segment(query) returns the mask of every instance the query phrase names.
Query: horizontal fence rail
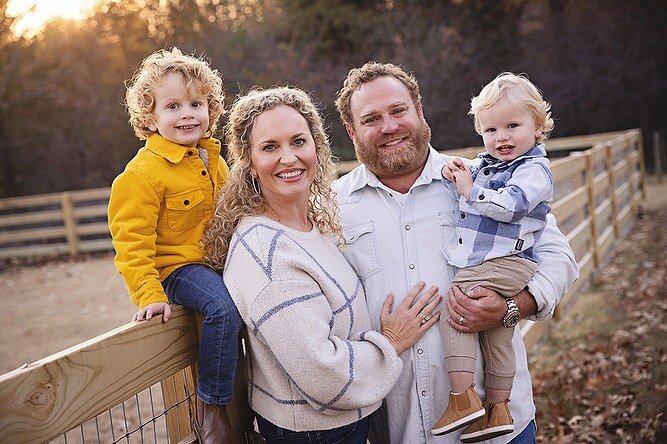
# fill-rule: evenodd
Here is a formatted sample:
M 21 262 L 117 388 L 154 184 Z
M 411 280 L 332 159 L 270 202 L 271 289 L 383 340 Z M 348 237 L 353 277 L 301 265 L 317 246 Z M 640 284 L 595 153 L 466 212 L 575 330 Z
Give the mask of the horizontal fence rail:
M 174 315 L 167 324 L 161 323 L 159 317 L 149 322 L 131 323 L 59 353 L 0 376 L 0 443 L 27 442 L 192 442 L 191 423 L 191 402 L 195 387 L 198 340 L 195 318 L 190 311 L 174 306 Z M 547 151 L 568 154 L 550 162 L 555 184 L 552 211 L 571 246 L 580 269 L 580 277 L 558 306 L 554 318 L 559 319 L 576 300 L 576 296 L 609 255 L 614 241 L 628 231 L 645 195 L 642 138 L 638 130 L 548 140 Z M 29 252 L 31 245 L 14 245 L 32 239 L 25 231 L 41 239 L 50 239 L 49 252 L 93 251 L 104 242 L 110 243 L 107 236 L 91 239 L 85 236 L 100 236 L 109 189 L 99 189 L 66 193 L 0 200 L 0 228 L 21 225 L 31 225 L 25 230 L 0 231 L 0 251 Z M 521 321 L 521 332 L 528 350 L 542 338 L 553 322 Z M 238 401 L 229 411 L 233 423 L 244 422 L 245 409 Z M 446 152 L 454 155 L 473 157 L 483 149 L 478 147 Z M 355 166 L 351 163 L 342 163 L 340 172 L 348 172 Z M 243 393 L 245 386 L 241 383 L 235 387 L 235 393 Z M 12 244 L 11 250 L 2 250 L 2 243 Z M 60 226 L 48 226 L 53 221 L 64 221 Z

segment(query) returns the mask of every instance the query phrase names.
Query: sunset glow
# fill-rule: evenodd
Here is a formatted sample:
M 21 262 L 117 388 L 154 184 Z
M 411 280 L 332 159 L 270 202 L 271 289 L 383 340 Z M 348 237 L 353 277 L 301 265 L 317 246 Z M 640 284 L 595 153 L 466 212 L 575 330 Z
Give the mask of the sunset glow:
M 74 19 L 79 19 L 83 17 L 86 10 L 93 6 L 96 0 L 10 0 L 8 4 L 7 14 L 11 16 L 25 15 L 15 26 L 15 31 L 18 35 L 26 32 L 30 34 L 38 32 L 46 22 L 56 17 L 60 17 Z M 34 11 L 30 10 L 34 5 Z

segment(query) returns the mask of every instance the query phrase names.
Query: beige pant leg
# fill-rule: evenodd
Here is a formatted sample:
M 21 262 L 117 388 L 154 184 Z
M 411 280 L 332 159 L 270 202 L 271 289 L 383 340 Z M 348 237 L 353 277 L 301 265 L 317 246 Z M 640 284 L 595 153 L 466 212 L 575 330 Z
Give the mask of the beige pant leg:
M 489 260 L 477 266 L 459 270 L 453 281 L 452 286 L 458 285 L 465 294 L 477 286 L 482 286 L 495 291 L 505 297 L 512 297 L 522 290 L 535 273 L 538 265 L 529 260 L 513 256 Z M 486 387 L 502 389 L 511 389 L 515 370 L 514 352 L 512 345 L 513 329 L 506 328 L 501 325 L 485 332 L 480 332 L 479 337 L 481 349 L 485 360 Z M 473 334 L 461 333 L 450 327 L 444 317 L 440 322 L 444 344 L 447 371 L 469 371 L 471 360 L 473 372 L 475 359 L 475 339 Z M 447 328 L 457 334 L 445 330 L 445 324 Z

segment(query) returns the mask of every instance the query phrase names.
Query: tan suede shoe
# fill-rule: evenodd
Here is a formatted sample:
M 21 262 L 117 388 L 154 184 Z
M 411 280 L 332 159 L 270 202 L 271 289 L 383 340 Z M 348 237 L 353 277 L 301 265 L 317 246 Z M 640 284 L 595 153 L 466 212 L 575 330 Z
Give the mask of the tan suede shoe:
M 480 399 L 474 390 L 474 383 L 463 393 L 456 395 L 450 392 L 449 395 L 449 403 L 446 410 L 442 416 L 436 423 L 431 430 L 434 435 L 441 435 L 452 432 L 469 424 L 479 418 L 484 416 L 485 410 Z
M 472 443 L 487 440 L 499 436 L 514 432 L 514 423 L 509 408 L 509 400 L 498 404 L 484 403 L 487 413 L 469 426 L 461 436 L 461 441 L 465 443 Z

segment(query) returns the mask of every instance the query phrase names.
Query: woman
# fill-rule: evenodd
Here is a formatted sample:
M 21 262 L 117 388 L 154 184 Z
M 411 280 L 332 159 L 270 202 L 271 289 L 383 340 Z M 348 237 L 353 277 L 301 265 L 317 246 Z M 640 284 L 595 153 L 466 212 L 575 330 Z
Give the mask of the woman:
M 226 133 L 231 167 L 230 181 L 220 197 L 217 210 L 205 238 L 208 259 L 215 268 L 224 270 L 224 280 L 248 329 L 250 346 L 249 379 L 249 402 L 256 414 L 260 433 L 270 442 L 329 442 L 364 443 L 368 430 L 368 416 L 376 409 L 397 380 L 402 369 L 402 362 L 398 355 L 412 346 L 440 316 L 433 311 L 442 298 L 434 296 L 438 288 L 431 288 L 421 297 L 416 297 L 425 288 L 423 283 L 414 287 L 396 311 L 391 312 L 393 295 L 387 297 L 381 319 L 382 333 L 372 331 L 362 285 L 334 242 L 341 238 L 336 206 L 330 184 L 334 174 L 334 165 L 321 117 L 307 94 L 297 89 L 283 87 L 251 92 L 237 101 L 231 111 Z

